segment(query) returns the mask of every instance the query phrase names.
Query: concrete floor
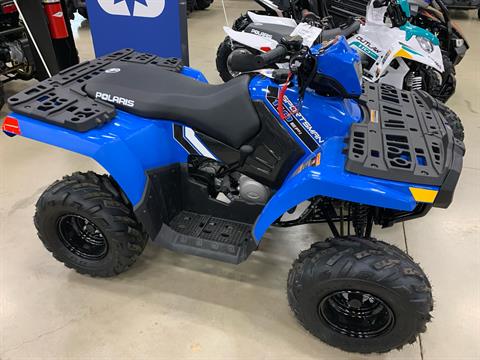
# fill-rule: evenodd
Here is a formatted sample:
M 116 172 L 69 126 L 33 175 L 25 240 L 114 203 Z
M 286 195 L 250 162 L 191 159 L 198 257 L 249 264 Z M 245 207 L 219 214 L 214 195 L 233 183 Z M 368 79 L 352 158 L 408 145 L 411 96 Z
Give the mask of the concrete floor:
M 448 210 L 433 209 L 427 217 L 385 230 L 376 229 L 374 235 L 407 250 L 422 265 L 432 282 L 435 301 L 434 319 L 419 341 L 401 350 L 381 355 L 363 356 L 345 353 L 322 343 L 310 335 L 298 324 L 288 308 L 285 291 L 287 271 L 299 252 L 313 243 L 330 235 L 325 226 L 305 226 L 295 229 L 272 229 L 266 235 L 259 250 L 245 263 L 235 266 L 175 253 L 149 245 L 134 267 L 128 272 L 114 279 L 94 279 L 79 275 L 54 260 L 38 240 L 32 221 L 36 199 L 51 181 L 77 170 L 102 170 L 89 159 L 19 137 L 12 139 L 0 135 L 0 359 L 52 358 L 65 359 L 109 358 L 267 359 L 480 359 L 480 217 L 478 205 L 480 201 L 480 42 L 480 24 L 474 13 L 456 12 L 455 16 L 471 41 L 472 48 L 457 70 L 458 90 L 449 104 L 461 117 L 465 125 L 467 153 L 463 171 L 454 202 Z M 191 64 L 203 71 L 212 82 L 219 82 L 214 65 L 216 47 L 224 37 L 221 30 L 224 20 L 221 4 L 217 0 L 210 10 L 194 13 L 189 21 Z M 88 23 L 79 19 L 74 22 L 79 50 L 84 60 L 93 56 Z M 252 6 L 252 2 L 232 1 L 226 3 L 230 21 Z M 7 92 L 12 94 L 28 84 L 20 82 L 8 84 Z

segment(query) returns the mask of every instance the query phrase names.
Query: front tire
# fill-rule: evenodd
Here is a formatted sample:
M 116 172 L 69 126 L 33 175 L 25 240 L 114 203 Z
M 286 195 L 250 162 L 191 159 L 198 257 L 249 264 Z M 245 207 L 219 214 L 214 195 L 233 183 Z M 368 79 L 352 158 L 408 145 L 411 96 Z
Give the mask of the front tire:
M 456 71 L 454 66 L 452 62 L 447 55 L 443 55 L 444 72 L 440 74 L 435 69 L 430 69 L 427 73 L 427 91 L 435 98 L 445 103 L 446 103 L 455 92 L 456 88 Z M 440 79 L 436 79 L 437 77 L 441 77 L 441 82 Z
M 303 251 L 295 262 L 289 274 L 287 291 L 290 307 L 301 324 L 312 334 L 328 344 L 346 351 L 364 353 L 385 352 L 415 341 L 418 334 L 426 330 L 426 323 L 430 320 L 433 304 L 430 283 L 420 267 L 406 254 L 394 246 L 379 241 L 353 238 L 335 238 L 313 244 L 309 250 Z
M 52 184 L 41 196 L 36 205 L 36 212 L 34 220 L 38 235 L 44 245 L 58 261 L 82 274 L 101 277 L 110 277 L 124 272 L 134 263 L 145 247 L 147 239 L 136 219 L 131 205 L 110 177 L 106 175 L 101 176 L 92 172 L 84 173 L 78 172 Z
M 444 116 L 448 124 L 452 130 L 455 138 L 461 141 L 464 141 L 464 128 L 460 118 L 458 116 L 455 112 L 443 104 L 439 104 L 439 110 Z

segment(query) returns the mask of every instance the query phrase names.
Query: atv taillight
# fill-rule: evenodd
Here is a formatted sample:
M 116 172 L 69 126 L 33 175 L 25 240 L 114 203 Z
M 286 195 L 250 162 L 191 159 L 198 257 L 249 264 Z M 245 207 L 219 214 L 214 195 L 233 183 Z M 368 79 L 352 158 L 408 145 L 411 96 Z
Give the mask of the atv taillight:
M 2 130 L 9 135 L 21 135 L 21 129 L 20 131 L 19 123 L 17 119 L 10 116 L 7 116 L 4 121 L 2 126 Z
M 11 3 L 3 4 L 2 7 L 2 13 L 5 14 L 9 14 L 14 13 L 18 11 L 15 4 L 12 1 Z
M 271 50 L 271 48 L 269 47 L 264 46 L 260 47 L 260 50 L 264 52 L 267 52 Z

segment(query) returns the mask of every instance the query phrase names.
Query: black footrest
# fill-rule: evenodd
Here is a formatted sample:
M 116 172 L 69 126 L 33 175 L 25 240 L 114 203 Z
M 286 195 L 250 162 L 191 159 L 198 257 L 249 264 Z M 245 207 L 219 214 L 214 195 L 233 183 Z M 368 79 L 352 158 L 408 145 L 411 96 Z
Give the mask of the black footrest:
M 158 243 L 167 248 L 176 251 L 237 264 L 245 260 L 256 247 L 256 244 L 251 235 L 251 225 L 195 213 L 186 211 L 182 211 L 171 221 L 169 225 L 164 225 L 154 242 Z

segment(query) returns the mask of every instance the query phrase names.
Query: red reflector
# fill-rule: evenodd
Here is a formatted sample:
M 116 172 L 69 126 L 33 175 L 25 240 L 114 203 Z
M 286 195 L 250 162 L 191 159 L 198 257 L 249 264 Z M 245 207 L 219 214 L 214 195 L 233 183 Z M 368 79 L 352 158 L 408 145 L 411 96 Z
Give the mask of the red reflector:
M 260 50 L 264 52 L 267 52 L 271 50 L 271 48 L 269 47 L 264 46 L 266 47 L 260 47 Z
M 3 14 L 8 14 L 17 12 L 17 9 L 14 3 L 10 3 L 2 5 L 2 10 Z
M 21 131 L 19 125 L 18 120 L 12 117 L 8 116 L 7 116 L 4 121 L 3 123 L 2 130 L 8 133 L 19 135 L 21 135 Z

